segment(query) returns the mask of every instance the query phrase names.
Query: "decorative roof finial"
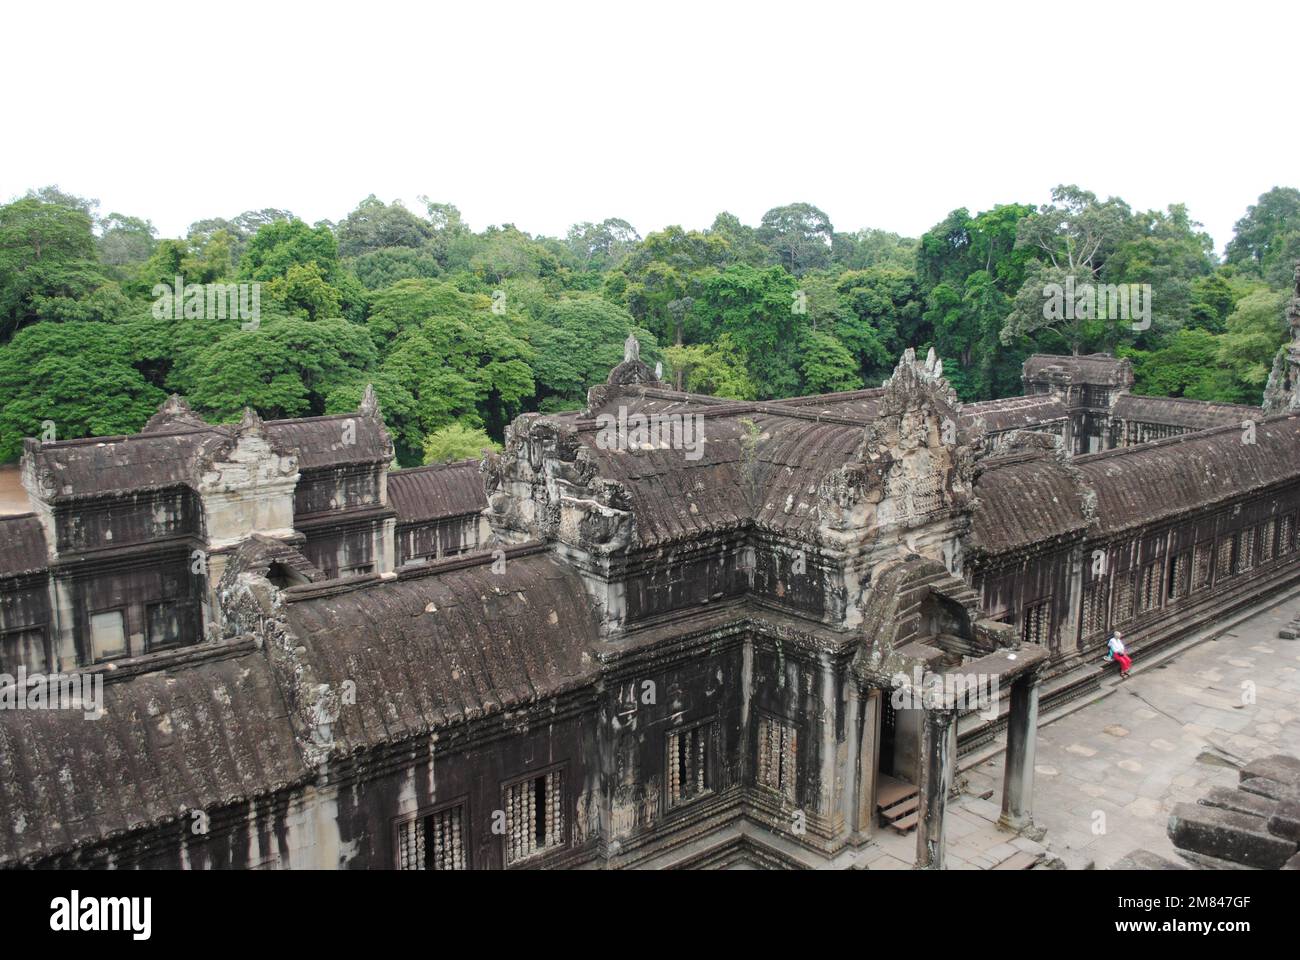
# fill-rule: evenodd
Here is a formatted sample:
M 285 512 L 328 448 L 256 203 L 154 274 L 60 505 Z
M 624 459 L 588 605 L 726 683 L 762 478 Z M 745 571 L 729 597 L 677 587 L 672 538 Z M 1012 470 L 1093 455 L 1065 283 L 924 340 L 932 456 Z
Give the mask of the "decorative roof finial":
M 249 432 L 260 432 L 263 428 L 263 420 L 255 410 L 251 407 L 245 407 L 243 413 L 241 420 L 238 426 L 238 432 L 242 433 Z
M 179 395 L 173 393 L 162 403 L 139 432 L 144 433 L 161 432 L 185 427 L 204 428 L 208 426 L 191 408 L 185 399 Z
M 358 410 L 360 414 L 373 417 L 378 416 L 379 412 L 379 406 L 376 393 L 372 384 L 367 384 L 362 396 Z
M 629 333 L 624 345 L 624 362 L 627 363 L 639 361 L 640 343 L 633 334 Z
M 1300 412 L 1300 262 L 1297 262 L 1295 273 L 1295 293 L 1288 306 L 1287 315 L 1292 337 L 1290 342 L 1280 347 L 1275 357 L 1268 381 L 1265 388 L 1262 407 L 1266 415 Z

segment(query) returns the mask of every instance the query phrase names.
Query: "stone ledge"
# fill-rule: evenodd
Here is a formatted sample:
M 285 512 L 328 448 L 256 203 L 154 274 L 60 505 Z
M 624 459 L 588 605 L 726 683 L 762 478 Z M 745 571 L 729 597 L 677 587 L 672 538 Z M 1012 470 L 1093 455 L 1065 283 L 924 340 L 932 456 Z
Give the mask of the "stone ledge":
M 1180 850 L 1263 869 L 1278 869 L 1297 852 L 1297 844 L 1269 833 L 1265 818 L 1214 807 L 1184 802 L 1177 804 L 1171 813 L 1168 826 L 1169 837 Z
M 1112 864 L 1110 870 L 1188 870 L 1189 867 L 1146 850 L 1138 849 L 1132 851 Z

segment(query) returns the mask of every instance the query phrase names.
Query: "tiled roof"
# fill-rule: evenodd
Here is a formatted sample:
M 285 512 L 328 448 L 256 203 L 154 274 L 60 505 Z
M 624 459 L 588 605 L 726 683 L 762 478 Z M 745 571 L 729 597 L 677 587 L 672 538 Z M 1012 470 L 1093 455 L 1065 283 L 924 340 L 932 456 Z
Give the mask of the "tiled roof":
M 631 499 L 641 545 L 650 546 L 687 539 L 707 531 L 717 531 L 755 523 L 770 529 L 790 532 L 815 529 L 820 519 L 816 505 L 819 482 L 829 473 L 850 461 L 863 439 L 863 427 L 856 424 L 818 422 L 814 413 L 803 419 L 774 413 L 781 408 L 774 405 L 741 406 L 739 414 L 731 415 L 726 407 L 703 411 L 703 442 L 699 458 L 692 460 L 684 449 L 601 449 L 598 431 L 583 428 L 578 435 L 600 476 L 621 483 Z
M 43 443 L 31 438 L 25 441 L 24 458 L 30 462 L 42 497 L 49 502 L 150 491 L 179 486 L 196 487 L 205 463 L 223 454 L 236 440 L 243 425 L 207 425 L 179 397 L 171 397 L 137 434 Z M 392 443 L 380 417 L 362 413 L 264 422 L 249 412 L 247 421 L 264 430 L 271 443 L 286 453 L 297 452 L 299 469 L 308 470 L 354 463 L 375 463 L 392 459 Z
M 383 462 L 391 461 L 393 454 L 392 442 L 381 420 L 356 414 L 342 414 L 331 416 L 270 421 L 265 424 L 268 435 L 276 445 L 287 451 L 296 451 L 300 470 L 320 469 L 349 464 Z
M 1082 493 L 1069 470 L 1052 455 L 1027 458 L 1013 456 L 991 459 L 976 479 L 974 508 L 971 520 L 971 546 L 989 553 L 1001 553 L 1076 534 L 1086 529 Z
M 1235 404 L 1215 403 L 1189 399 L 1125 394 L 1117 398 L 1112 408 L 1113 416 L 1126 420 L 1182 427 L 1197 430 L 1242 423 L 1246 419 L 1257 419 L 1261 414 L 1261 408 Z
M 42 571 L 47 568 L 47 546 L 42 525 L 34 514 L 0 517 L 0 577 L 7 577 Z
M 1013 429 L 1030 429 L 1048 422 L 1068 418 L 1069 412 L 1063 401 L 1055 395 L 1040 395 L 1036 396 L 1009 398 L 965 404 L 961 412 L 962 422 L 977 432 L 997 433 Z
M 1100 531 L 1111 532 L 1192 510 L 1294 478 L 1300 473 L 1300 414 L 1261 419 L 1254 427 L 1252 442 L 1246 442 L 1247 434 L 1239 424 L 1175 437 L 1153 443 L 1076 458 L 1074 464 L 1085 483 L 1097 493 Z
M 286 709 L 263 653 L 254 651 L 241 656 L 210 660 L 170 670 L 142 674 L 103 684 L 104 716 L 89 720 L 81 709 L 0 710 L 0 863 L 18 862 L 109 839 L 116 835 L 189 817 L 189 810 L 211 810 L 300 781 L 308 772 L 298 753 Z
M 1125 359 L 1118 359 L 1109 354 L 1100 353 L 1080 356 L 1066 356 L 1042 354 L 1033 354 L 1023 364 L 1023 376 L 1028 379 L 1050 379 L 1062 382 L 1087 383 L 1102 385 L 1120 385 L 1132 383 L 1133 376 L 1130 362 Z
M 387 479 L 389 502 L 398 513 L 398 523 L 418 522 L 481 512 L 487 504 L 478 459 L 469 459 L 451 463 L 390 471 Z
M 1300 413 L 1257 420 L 1251 438 L 1239 424 L 1186 434 L 1146 444 L 1087 455 L 1065 464 L 1050 456 L 1007 456 L 988 460 L 976 480 L 971 546 L 995 554 L 1087 530 L 1090 535 L 1106 535 L 1183 514 L 1300 476 Z M 1085 514 L 1085 500 L 1095 503 L 1095 519 L 1090 523 Z
M 194 484 L 197 462 L 205 452 L 214 451 L 231 440 L 225 429 L 214 428 L 184 428 L 168 432 L 160 431 L 124 436 L 93 438 L 47 443 L 29 439 L 25 443 L 24 457 L 31 462 L 41 496 L 48 502 L 155 490 Z
M 597 664 L 591 652 L 598 638 L 596 617 L 578 573 L 541 552 L 507 558 L 503 573 L 494 573 L 492 554 L 431 564 L 414 573 L 350 588 L 297 587 L 284 592 L 284 616 L 311 667 L 315 681 L 337 688 L 349 680 L 355 683 L 355 706 L 343 708 L 332 733 L 338 749 L 345 753 L 383 742 L 421 735 L 435 728 L 521 706 L 582 685 L 595 676 Z

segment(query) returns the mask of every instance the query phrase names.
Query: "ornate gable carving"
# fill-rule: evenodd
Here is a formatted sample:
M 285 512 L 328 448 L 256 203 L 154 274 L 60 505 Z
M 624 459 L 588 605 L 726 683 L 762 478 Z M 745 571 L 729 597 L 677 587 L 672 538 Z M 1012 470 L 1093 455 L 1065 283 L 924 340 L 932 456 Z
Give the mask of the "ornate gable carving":
M 636 538 L 628 493 L 621 483 L 596 476 L 596 465 L 579 439 L 575 425 L 531 413 L 517 418 L 507 430 L 505 449 L 484 459 L 482 466 L 488 501 L 488 518 L 495 532 L 509 539 L 559 540 L 600 552 L 610 552 L 630 546 Z
M 1297 263 L 1295 275 L 1295 291 L 1288 308 L 1288 318 L 1292 339 L 1290 343 L 1283 346 L 1277 353 L 1265 391 L 1263 401 L 1264 412 L 1269 415 L 1296 412 L 1300 412 L 1300 263 Z
M 830 475 L 823 483 L 819 495 L 834 528 L 916 527 L 964 506 L 969 497 L 974 456 L 960 425 L 961 403 L 943 375 L 943 365 L 931 349 L 924 363 L 917 362 L 914 350 L 908 348 L 885 387 L 877 420 L 866 429 L 855 461 Z

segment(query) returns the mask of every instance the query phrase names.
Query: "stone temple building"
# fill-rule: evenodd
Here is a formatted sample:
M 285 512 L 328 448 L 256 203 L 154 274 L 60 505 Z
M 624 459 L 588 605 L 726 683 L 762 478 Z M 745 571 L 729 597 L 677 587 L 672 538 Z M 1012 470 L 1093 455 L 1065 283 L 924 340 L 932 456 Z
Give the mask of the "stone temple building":
M 1003 823 L 1015 830 L 1030 824 L 1037 711 L 1097 689 L 1106 632 L 1122 627 L 1140 657 L 1300 582 L 1300 301 L 1295 345 L 1281 355 L 1262 408 L 1132 396 L 1129 364 L 1108 356 L 1029 358 L 1023 397 L 962 405 L 934 359 L 906 354 L 881 388 L 768 402 L 735 402 L 670 390 L 638 357 L 635 343 L 579 413 L 519 416 L 498 455 L 445 466 L 392 470 L 393 447 L 372 391 L 353 415 L 210 426 L 172 397 L 137 435 L 27 444 L 21 469 L 34 511 L 0 521 L 0 672 L 86 673 L 102 679 L 103 716 L 53 709 L 0 709 L 0 865 L 489 869 L 832 865 L 884 829 L 915 830 L 918 866 L 942 867 L 944 813 L 959 756 L 1007 733 Z

